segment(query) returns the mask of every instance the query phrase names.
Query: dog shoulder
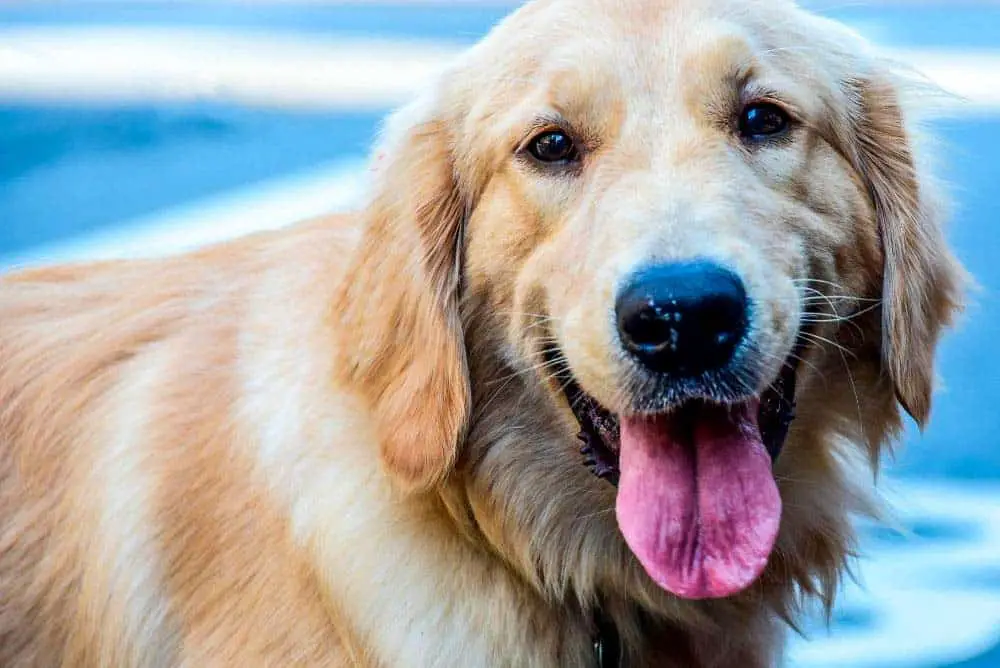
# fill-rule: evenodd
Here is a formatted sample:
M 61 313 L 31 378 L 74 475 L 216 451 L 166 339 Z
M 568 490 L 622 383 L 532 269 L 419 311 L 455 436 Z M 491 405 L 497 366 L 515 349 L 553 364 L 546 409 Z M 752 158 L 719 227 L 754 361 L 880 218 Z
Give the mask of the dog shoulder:
M 224 618 L 202 614 L 200 575 L 218 559 L 247 557 L 246 568 L 256 567 L 251 546 L 233 542 L 232 522 L 209 522 L 212 506 L 259 508 L 248 500 L 256 491 L 232 467 L 239 423 L 241 341 L 267 339 L 253 331 L 291 309 L 320 311 L 324 283 L 336 279 L 324 268 L 349 252 L 352 233 L 347 221 L 326 219 L 167 259 L 114 262 L 27 270 L 0 277 L 0 518 L 0 587 L 11 594 L 0 608 L 0 665 L 67 663 L 75 665 L 165 665 L 177 658 L 170 653 L 191 642 L 182 629 Z M 293 609 L 310 596 L 306 582 L 280 596 Z M 324 647 L 322 625 L 305 623 L 300 632 L 313 634 L 313 645 Z M 299 566 L 292 546 L 281 563 Z M 289 285 L 279 294 L 268 294 L 273 285 Z M 286 532 L 276 518 L 274 535 Z M 255 619 L 249 607 L 241 619 Z M 179 546 L 172 552 L 165 535 Z

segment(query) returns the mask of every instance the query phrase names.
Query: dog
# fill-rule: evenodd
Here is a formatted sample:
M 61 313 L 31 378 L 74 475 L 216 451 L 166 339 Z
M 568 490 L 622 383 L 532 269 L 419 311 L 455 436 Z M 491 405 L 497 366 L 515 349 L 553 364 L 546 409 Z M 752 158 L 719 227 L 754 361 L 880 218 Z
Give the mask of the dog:
M 944 241 L 939 190 L 919 149 L 906 80 L 851 31 L 782 0 L 537 0 L 513 13 L 388 121 L 376 150 L 368 200 L 358 214 L 323 218 L 174 257 L 26 270 L 4 277 L 0 291 L 0 660 L 3 666 L 770 666 L 780 661 L 785 630 L 812 598 L 830 604 L 854 544 L 850 516 L 872 510 L 871 472 L 908 415 L 922 425 L 930 414 L 935 346 L 962 302 L 963 271 Z

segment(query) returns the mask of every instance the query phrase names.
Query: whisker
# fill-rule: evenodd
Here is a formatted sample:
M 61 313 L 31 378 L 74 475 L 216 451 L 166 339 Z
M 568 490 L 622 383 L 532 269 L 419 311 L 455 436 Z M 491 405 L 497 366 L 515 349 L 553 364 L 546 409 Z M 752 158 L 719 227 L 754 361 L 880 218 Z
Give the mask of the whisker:
M 825 381 L 826 381 L 825 375 L 822 372 L 814 363 L 793 352 L 789 354 L 786 358 L 782 358 L 778 355 L 774 353 L 768 352 L 757 351 L 757 354 L 767 359 L 783 363 L 789 358 L 807 366 Z
M 858 418 L 858 424 L 863 442 L 868 443 L 865 433 L 865 429 L 863 415 L 860 398 L 858 394 L 856 383 L 846 358 L 841 351 L 841 356 L 856 405 Z M 877 465 L 877 462 L 872 463 Z
M 532 373 L 540 372 L 545 380 L 559 380 L 553 373 L 547 373 L 549 369 L 557 368 L 566 363 L 565 358 L 560 352 L 556 357 L 544 360 L 524 369 L 518 370 L 503 377 L 492 379 L 486 383 L 490 386 L 500 385 L 477 410 L 474 419 L 481 417 L 493 403 L 512 382 L 520 377 L 525 377 Z M 566 388 L 561 387 L 560 391 Z
M 822 336 L 812 333 L 813 332 L 801 331 L 800 335 L 821 345 L 827 345 L 831 346 L 845 354 L 850 355 L 853 359 L 857 356 L 850 350 L 841 344 Z
M 557 366 L 565 362 L 564 358 L 560 358 L 541 361 L 526 368 L 517 370 L 510 374 L 496 379 L 491 379 L 488 383 L 491 385 L 498 383 L 507 381 L 520 376 L 524 376 L 537 371 L 541 371 L 549 368 Z
M 830 308 L 830 313 L 808 313 L 803 315 L 803 322 L 844 322 L 850 324 L 856 329 L 858 333 L 863 335 L 861 328 L 852 322 L 850 318 L 841 317 L 837 310 L 836 305 L 831 298 L 812 288 L 804 287 L 802 289 L 816 294 L 815 303 L 822 301 L 827 303 Z M 833 320 L 827 320 L 825 321 L 814 318 L 818 315 L 827 316 L 834 318 Z
M 817 296 L 808 296 L 802 297 L 802 301 L 807 302 L 825 301 L 830 300 L 859 302 L 870 303 L 880 303 L 884 300 L 880 298 L 867 298 L 850 295 L 842 295 L 838 294 L 832 295 L 827 295 L 814 290 L 810 288 L 800 288 L 802 289 L 817 292 Z
M 839 283 L 823 279 L 813 278 L 796 278 L 791 281 L 797 285 L 802 283 L 809 284 L 823 285 L 834 288 L 841 291 L 846 291 L 846 287 Z

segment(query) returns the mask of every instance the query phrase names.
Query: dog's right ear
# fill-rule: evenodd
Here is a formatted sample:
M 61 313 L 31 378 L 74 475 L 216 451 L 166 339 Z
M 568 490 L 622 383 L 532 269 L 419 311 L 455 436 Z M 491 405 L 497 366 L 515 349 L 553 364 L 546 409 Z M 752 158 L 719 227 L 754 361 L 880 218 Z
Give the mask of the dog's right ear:
M 336 307 L 343 334 L 339 367 L 351 387 L 359 388 L 372 413 L 380 442 L 382 462 L 391 476 L 405 489 L 426 489 L 444 478 L 452 470 L 468 419 L 470 392 L 463 333 L 458 312 L 461 240 L 467 204 L 459 190 L 451 154 L 453 143 L 446 120 L 438 117 L 434 103 L 420 101 L 399 111 L 390 121 L 373 166 L 373 192 L 364 215 L 365 229 Z

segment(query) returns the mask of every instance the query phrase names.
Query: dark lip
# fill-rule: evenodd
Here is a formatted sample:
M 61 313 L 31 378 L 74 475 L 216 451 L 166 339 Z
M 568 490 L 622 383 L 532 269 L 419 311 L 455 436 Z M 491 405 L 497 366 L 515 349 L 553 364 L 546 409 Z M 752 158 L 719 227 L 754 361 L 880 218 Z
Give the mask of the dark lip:
M 583 442 L 580 451 L 585 463 L 597 477 L 617 486 L 620 474 L 618 462 L 620 433 L 618 417 L 583 390 L 566 364 L 560 364 L 556 374 L 571 409 L 580 427 L 578 438 Z M 801 351 L 796 349 L 786 360 L 778 377 L 760 396 L 758 419 L 762 440 L 773 462 L 780 456 L 791 425 L 795 417 L 795 391 L 798 365 Z M 546 357 L 556 361 L 566 359 L 556 350 L 546 350 Z

